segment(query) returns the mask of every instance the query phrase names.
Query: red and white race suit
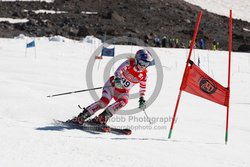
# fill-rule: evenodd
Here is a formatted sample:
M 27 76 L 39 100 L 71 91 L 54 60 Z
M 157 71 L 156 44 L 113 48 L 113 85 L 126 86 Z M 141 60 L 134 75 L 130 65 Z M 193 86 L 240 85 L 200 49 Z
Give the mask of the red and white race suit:
M 134 58 L 130 58 L 121 64 L 115 72 L 113 77 L 112 75 L 105 84 L 102 92 L 102 96 L 101 99 L 87 107 L 86 109 L 88 110 L 91 115 L 98 111 L 98 110 L 106 107 L 108 111 L 114 114 L 128 103 L 129 95 L 129 93 L 131 89 L 134 85 L 139 83 L 140 88 L 139 92 L 141 97 L 145 95 L 146 87 L 147 74 L 147 70 L 145 68 L 143 71 L 139 71 L 135 63 L 135 62 Z M 114 77 L 118 77 L 121 78 L 122 89 L 115 88 Z M 115 101 L 115 102 L 107 107 L 109 103 L 112 99 L 113 97 Z

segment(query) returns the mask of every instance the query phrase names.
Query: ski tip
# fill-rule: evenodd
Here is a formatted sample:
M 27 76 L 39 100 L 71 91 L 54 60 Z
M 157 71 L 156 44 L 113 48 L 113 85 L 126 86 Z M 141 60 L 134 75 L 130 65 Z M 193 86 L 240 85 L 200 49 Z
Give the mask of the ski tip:
M 133 134 L 131 133 L 133 132 L 129 129 L 124 129 L 123 132 L 124 130 L 124 134 L 129 135 Z

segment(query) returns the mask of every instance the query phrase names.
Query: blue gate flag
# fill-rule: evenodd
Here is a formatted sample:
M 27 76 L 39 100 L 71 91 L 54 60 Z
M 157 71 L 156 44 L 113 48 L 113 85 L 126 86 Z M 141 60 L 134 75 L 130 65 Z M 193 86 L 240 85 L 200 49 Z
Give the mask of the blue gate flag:
M 115 57 L 114 56 L 115 52 L 114 54 L 115 51 L 115 48 L 107 48 L 103 47 L 102 50 L 101 56 Z
M 35 46 L 35 40 L 34 40 L 31 42 L 26 44 L 26 48 L 36 47 Z

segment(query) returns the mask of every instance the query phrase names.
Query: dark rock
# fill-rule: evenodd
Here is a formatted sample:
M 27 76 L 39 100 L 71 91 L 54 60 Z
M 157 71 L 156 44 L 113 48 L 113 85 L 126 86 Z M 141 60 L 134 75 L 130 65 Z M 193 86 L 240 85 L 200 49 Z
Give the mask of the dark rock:
M 124 17 L 120 16 L 115 10 L 112 14 L 112 18 L 114 21 L 123 22 L 125 21 Z
M 219 41 L 221 49 L 227 50 L 228 46 L 228 26 L 229 18 L 210 13 L 196 6 L 189 4 L 182 0 L 121 0 L 117 1 L 113 0 L 55 0 L 55 3 L 50 3 L 34 1 L 30 2 L 4 2 L 0 1 L 0 17 L 11 18 L 26 18 L 29 20 L 27 23 L 11 24 L 7 22 L 0 22 L 0 37 L 13 37 L 19 34 L 24 34 L 30 36 L 42 36 L 59 35 L 78 40 L 87 35 L 94 35 L 102 40 L 105 33 L 108 39 L 114 36 L 124 36 L 129 34 L 133 37 L 145 40 L 149 45 L 153 45 L 153 40 L 155 36 L 162 38 L 165 36 L 168 38 L 179 38 L 180 42 L 187 43 L 192 37 L 197 17 L 198 10 L 202 10 L 203 14 L 197 38 L 203 38 L 205 41 L 205 46 L 215 39 Z M 249 45 L 250 41 L 250 33 L 245 33 L 242 29 L 250 27 L 250 23 L 241 20 L 233 19 L 233 49 L 238 50 L 239 46 L 245 43 Z M 52 10 L 57 11 L 57 14 L 35 13 L 34 11 L 39 9 Z M 81 12 L 95 12 L 95 14 L 84 14 Z M 59 13 L 59 11 L 65 11 L 68 13 Z
M 240 45 L 238 49 L 239 52 L 249 52 L 250 54 L 250 45 L 244 44 L 242 45 Z

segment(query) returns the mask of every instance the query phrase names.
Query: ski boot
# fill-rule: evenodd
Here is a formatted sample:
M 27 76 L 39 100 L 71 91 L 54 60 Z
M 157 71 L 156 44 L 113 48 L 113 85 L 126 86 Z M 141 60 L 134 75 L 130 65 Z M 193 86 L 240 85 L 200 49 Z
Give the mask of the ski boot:
M 102 130 L 102 131 L 106 132 L 110 132 L 111 130 L 109 126 L 107 124 L 108 120 L 114 115 L 111 112 L 106 109 L 106 110 L 99 115 L 87 122 L 88 124 L 95 125 L 101 128 Z
M 78 116 L 73 118 L 73 119 L 67 121 L 65 122 L 76 124 L 81 125 L 86 122 L 84 121 L 89 117 L 91 116 L 89 112 L 86 108 L 83 108 L 83 110 Z

